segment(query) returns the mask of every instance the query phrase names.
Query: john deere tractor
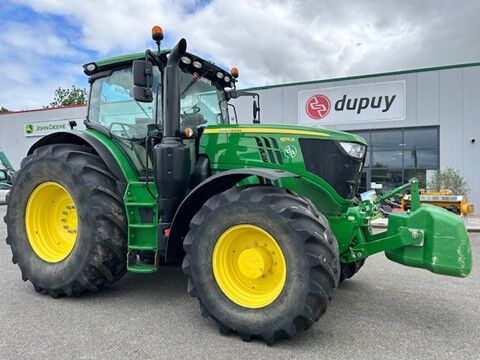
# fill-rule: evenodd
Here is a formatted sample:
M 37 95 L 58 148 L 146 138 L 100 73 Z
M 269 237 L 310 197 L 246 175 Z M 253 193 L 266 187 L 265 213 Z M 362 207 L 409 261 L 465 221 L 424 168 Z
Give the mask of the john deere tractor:
M 14 179 L 5 219 L 14 263 L 18 263 L 24 281 L 29 280 L 37 292 L 45 292 L 54 297 L 78 295 L 99 290 L 113 284 L 127 272 L 152 273 L 164 264 L 181 263 L 188 280 L 188 293 L 199 300 L 202 315 L 214 319 L 222 333 L 236 332 L 245 340 L 259 338 L 270 344 L 281 338 L 291 338 L 300 330 L 308 329 L 323 315 L 339 284 L 354 275 L 370 255 L 381 252 L 395 262 L 450 276 L 465 277 L 471 272 L 472 261 L 469 241 L 462 219 L 442 209 L 420 204 L 417 180 L 380 196 L 371 193 L 356 197 L 366 153 L 366 143 L 361 137 L 329 129 L 259 124 L 257 95 L 236 89 L 237 69 L 227 72 L 214 64 L 186 51 L 188 43 L 183 39 L 170 51 L 159 49 L 163 34 L 158 26 L 151 31 L 158 49 L 88 63 L 83 66 L 91 84 L 85 130 L 54 133 L 42 138 L 31 147 Z M 370 221 L 379 211 L 380 203 L 396 194 L 411 192 L 411 210 L 390 214 L 388 229 L 383 233 L 372 234 Z M 239 125 L 228 101 L 240 96 L 254 96 L 254 122 Z

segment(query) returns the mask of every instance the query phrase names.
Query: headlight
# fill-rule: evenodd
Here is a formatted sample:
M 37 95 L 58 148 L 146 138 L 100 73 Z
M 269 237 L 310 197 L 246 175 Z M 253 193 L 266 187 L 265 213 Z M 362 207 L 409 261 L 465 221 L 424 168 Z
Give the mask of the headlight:
M 362 159 L 364 157 L 366 149 L 366 146 L 361 144 L 349 142 L 339 142 L 339 143 L 346 152 L 351 156 L 358 159 Z

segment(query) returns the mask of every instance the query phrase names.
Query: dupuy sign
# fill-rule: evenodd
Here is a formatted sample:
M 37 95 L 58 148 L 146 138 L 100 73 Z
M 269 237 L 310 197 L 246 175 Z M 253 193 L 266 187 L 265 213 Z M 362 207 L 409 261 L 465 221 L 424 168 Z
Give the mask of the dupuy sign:
M 362 122 L 385 121 L 401 120 L 405 119 L 405 81 L 392 81 L 390 82 L 361 84 L 355 85 L 336 87 L 328 87 L 302 91 L 298 92 L 298 123 L 302 125 L 316 125 L 349 123 Z

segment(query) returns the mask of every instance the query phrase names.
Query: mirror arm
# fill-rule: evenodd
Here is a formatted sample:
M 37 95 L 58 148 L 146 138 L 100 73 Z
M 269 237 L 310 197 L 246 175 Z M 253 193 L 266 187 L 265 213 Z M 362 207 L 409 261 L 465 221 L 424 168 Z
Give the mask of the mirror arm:
M 146 87 L 151 90 L 152 84 L 149 82 L 154 80 L 152 80 L 153 72 L 153 67 L 151 71 L 147 65 L 145 68 L 144 74 L 146 77 Z M 148 60 L 149 60 L 146 50 L 145 55 L 145 63 L 148 64 Z
M 164 65 L 160 59 L 160 56 L 156 54 L 149 49 L 146 49 L 145 52 L 145 60 L 151 60 L 158 68 L 159 66 L 160 71 L 163 72 Z
M 259 96 L 259 94 L 257 93 L 241 90 L 231 89 L 233 90 L 230 90 L 226 91 L 227 101 L 231 99 L 236 99 L 243 96 L 253 96 L 251 97 Z

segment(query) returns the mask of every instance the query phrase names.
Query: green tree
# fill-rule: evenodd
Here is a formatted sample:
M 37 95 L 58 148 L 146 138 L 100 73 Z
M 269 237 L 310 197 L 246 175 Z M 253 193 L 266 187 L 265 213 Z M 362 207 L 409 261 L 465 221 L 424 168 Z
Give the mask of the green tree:
M 468 184 L 458 171 L 452 168 L 448 168 L 444 170 L 437 170 L 431 179 L 428 184 L 428 189 L 433 191 L 450 190 L 455 194 L 462 195 L 467 195 L 469 191 Z
M 10 111 L 6 108 L 2 106 L 0 109 L 0 113 L 8 112 Z
M 72 105 L 81 105 L 86 104 L 87 98 L 87 90 L 85 89 L 77 88 L 74 84 L 70 89 L 58 88 L 55 90 L 54 97 L 53 101 L 49 105 L 48 107 L 71 106 Z

